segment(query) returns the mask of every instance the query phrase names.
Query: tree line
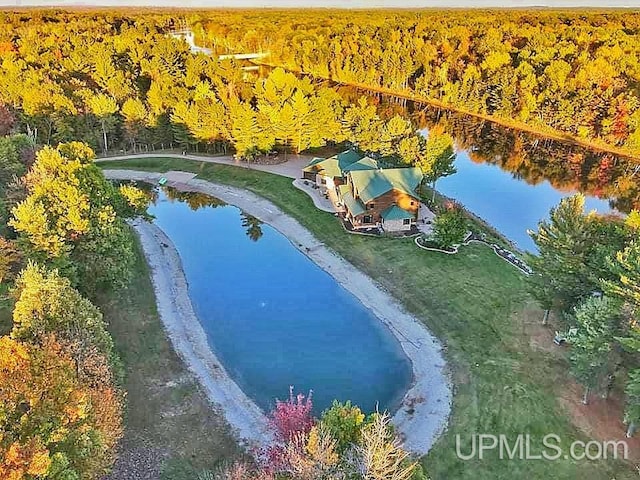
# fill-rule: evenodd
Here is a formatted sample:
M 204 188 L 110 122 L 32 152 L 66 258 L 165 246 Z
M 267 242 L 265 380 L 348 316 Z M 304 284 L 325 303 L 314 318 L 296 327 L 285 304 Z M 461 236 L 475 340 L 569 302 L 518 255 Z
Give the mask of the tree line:
M 552 209 L 548 220 L 541 221 L 536 232 L 530 233 L 539 250 L 539 254 L 528 259 L 534 272 L 529 278 L 530 292 L 545 310 L 543 323 L 547 323 L 552 310 L 557 313 L 561 335 L 569 344 L 569 356 L 570 372 L 584 388 L 583 403 L 587 404 L 592 395 L 599 394 L 606 398 L 615 387 L 622 387 L 627 395 L 624 420 L 628 427 L 628 436 L 632 435 L 640 421 L 640 328 L 638 323 L 640 312 L 640 214 L 633 210 L 625 219 L 615 216 L 604 216 L 584 211 L 584 196 L 580 194 L 562 200 L 558 206 Z
M 125 393 L 122 388 L 124 370 L 101 312 L 90 300 L 101 290 L 125 286 L 131 274 L 134 260 L 134 239 L 124 219 L 145 213 L 148 196 L 131 186 L 114 187 L 93 163 L 94 153 L 87 145 L 77 142 L 59 144 L 56 148 L 46 147 L 35 153 L 34 142 L 23 134 L 0 138 L 0 202 L 4 216 L 0 222 L 0 295 L 12 308 L 10 331 L 0 339 L 0 477 L 13 479 L 52 478 L 68 480 L 99 478 L 106 473 L 115 459 L 117 443 L 122 436 Z
M 7 28 L 0 32 L 0 80 L 8 87 L 0 92 L 0 134 L 16 131 L 27 132 L 39 145 L 79 140 L 105 152 L 124 149 L 135 152 L 156 148 L 179 147 L 183 150 L 226 152 L 232 149 L 238 157 L 250 159 L 276 148 L 298 152 L 326 145 L 346 145 L 394 163 L 419 165 L 431 181 L 450 169 L 447 164 L 451 156 L 452 139 L 446 136 L 434 137 L 430 145 L 417 132 L 411 120 L 398 114 L 385 119 L 379 115 L 371 99 L 363 96 L 349 103 L 331 86 L 276 69 L 263 78 L 247 78 L 238 64 L 231 60 L 219 61 L 211 56 L 191 53 L 185 43 L 165 34 L 171 14 L 128 15 L 113 13 L 91 14 L 35 11 L 27 13 L 0 13 Z M 444 169 L 436 165 L 437 159 L 444 160 Z
M 635 154 L 640 153 L 640 95 L 638 91 L 640 76 L 640 14 L 632 11 L 504 11 L 474 10 L 472 14 L 457 10 L 429 11 L 314 11 L 313 15 L 300 11 L 229 11 L 193 13 L 186 17 L 201 43 L 220 53 L 247 51 L 269 52 L 268 63 L 334 80 L 387 88 L 402 94 L 416 94 L 460 109 L 558 132 L 605 145 L 617 146 Z

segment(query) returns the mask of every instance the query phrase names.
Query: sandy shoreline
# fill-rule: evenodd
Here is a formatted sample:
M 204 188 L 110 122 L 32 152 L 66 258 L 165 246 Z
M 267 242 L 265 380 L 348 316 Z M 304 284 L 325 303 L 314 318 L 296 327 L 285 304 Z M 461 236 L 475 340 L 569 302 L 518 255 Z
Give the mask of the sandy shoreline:
M 414 317 L 410 315 L 387 293 L 370 278 L 330 250 L 294 219 L 283 213 L 272 203 L 248 191 L 197 179 L 189 179 L 182 173 L 161 173 L 126 170 L 104 170 L 105 175 L 112 179 L 146 181 L 154 184 L 163 176 L 181 181 L 176 188 L 210 194 L 227 203 L 234 205 L 270 225 L 283 234 L 300 250 L 355 296 L 387 326 L 400 343 L 412 365 L 414 381 L 392 419 L 404 442 L 404 447 L 413 454 L 422 455 L 428 451 L 446 427 L 451 408 L 452 396 L 451 383 L 439 341 Z M 178 255 L 168 238 L 154 225 L 137 221 L 135 227 L 141 237 L 142 245 L 151 268 L 160 315 L 174 346 L 192 371 L 197 375 L 212 403 L 219 405 L 232 427 L 244 442 L 256 446 L 269 442 L 265 415 L 229 377 L 207 344 L 206 336 L 192 308 Z
M 138 235 L 150 269 L 159 315 L 175 350 L 198 379 L 210 401 L 222 410 L 237 437 L 249 448 L 267 446 L 272 440 L 266 417 L 262 412 L 231 379 L 209 346 L 206 334 L 195 313 L 188 294 L 188 285 L 177 250 L 170 240 L 161 229 L 154 224 L 143 220 L 136 220 L 131 223 Z

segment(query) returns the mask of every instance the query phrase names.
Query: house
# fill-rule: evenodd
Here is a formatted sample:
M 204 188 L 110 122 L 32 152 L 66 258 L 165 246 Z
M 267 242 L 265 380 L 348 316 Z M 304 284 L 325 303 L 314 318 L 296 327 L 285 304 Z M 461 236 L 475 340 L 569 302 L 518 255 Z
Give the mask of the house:
M 418 167 L 396 168 L 380 168 L 377 161 L 352 151 L 348 151 L 326 159 L 313 159 L 303 170 L 303 177 L 328 190 L 334 190 L 338 205 L 344 209 L 343 217 L 354 230 L 373 228 L 380 228 L 389 232 L 410 231 L 415 225 L 419 216 L 420 202 L 417 190 L 424 177 Z
M 331 188 L 340 185 L 344 183 L 344 173 L 349 166 L 363 159 L 363 156 L 351 149 L 328 158 L 314 158 L 307 166 L 303 168 L 303 178 L 314 182 L 319 186 Z
M 347 173 L 346 184 L 340 188 L 340 197 L 345 208 L 345 218 L 350 222 L 354 229 L 380 227 L 385 231 L 394 232 L 410 230 L 416 223 L 419 215 L 420 201 L 417 190 L 422 180 L 423 176 L 419 168 L 414 167 L 396 168 L 357 170 L 353 170 Z

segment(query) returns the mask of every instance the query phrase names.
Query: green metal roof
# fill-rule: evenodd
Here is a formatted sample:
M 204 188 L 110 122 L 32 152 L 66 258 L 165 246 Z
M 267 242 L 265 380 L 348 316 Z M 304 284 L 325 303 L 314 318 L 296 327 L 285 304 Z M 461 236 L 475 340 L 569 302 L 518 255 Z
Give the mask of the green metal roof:
M 308 165 L 304 167 L 303 171 L 315 171 L 329 177 L 341 177 L 342 173 L 338 165 L 338 160 L 335 156 L 326 159 L 322 158 L 314 158 Z
M 399 190 L 409 195 L 416 197 L 416 190 L 422 179 L 422 174 L 419 168 L 415 167 L 408 168 L 381 169 L 375 170 L 355 170 L 350 173 L 352 181 L 361 200 L 366 203 L 384 194 L 393 189 Z
M 364 157 L 357 161 L 350 164 L 343 168 L 343 172 L 348 172 L 358 170 L 374 170 L 379 168 L 378 163 L 374 160 L 368 157 Z
M 325 161 L 325 158 L 318 157 L 314 157 L 304 168 L 304 170 L 306 170 L 315 165 L 316 165 L 321 162 Z
M 341 171 L 343 171 L 350 165 L 360 160 L 364 156 L 353 150 L 348 150 L 335 155 L 338 161 L 338 165 Z
M 355 199 L 351 193 L 348 192 L 343 195 L 343 201 L 347 209 L 351 214 L 351 215 L 356 216 L 361 214 L 365 212 L 366 210 L 364 206 L 359 200 Z
M 409 168 L 401 168 L 385 169 L 382 171 L 392 184 L 396 188 L 403 191 L 408 194 L 415 196 L 416 194 L 416 190 L 422 181 L 423 175 L 419 167 L 411 167 Z
M 348 167 L 362 159 L 363 159 L 362 155 L 352 150 L 348 150 L 328 158 L 313 158 L 303 169 L 302 171 L 317 172 L 330 177 L 342 177 Z M 365 169 L 371 162 L 375 162 L 373 159 L 367 159 L 370 160 L 355 168 Z M 376 165 L 372 168 L 377 168 L 377 163 Z
M 393 205 L 385 209 L 381 214 L 384 220 L 401 220 L 414 218 L 413 214 L 395 205 Z
M 384 175 L 383 175 L 377 170 L 364 170 L 360 171 L 354 171 L 350 173 L 354 185 L 356 190 L 357 194 L 365 204 L 389 191 L 392 190 L 393 186 Z

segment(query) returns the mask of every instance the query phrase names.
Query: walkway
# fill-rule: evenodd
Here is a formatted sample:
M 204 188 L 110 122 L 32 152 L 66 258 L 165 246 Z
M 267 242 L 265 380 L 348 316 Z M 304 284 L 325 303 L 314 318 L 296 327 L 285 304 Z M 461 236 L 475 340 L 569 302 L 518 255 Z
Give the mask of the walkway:
M 127 160 L 147 158 L 171 158 L 193 160 L 203 162 L 228 165 L 266 172 L 275 174 L 295 179 L 301 177 L 302 170 L 311 160 L 313 156 L 290 154 L 286 155 L 286 161 L 279 164 L 263 164 L 252 162 L 240 161 L 231 156 L 209 156 L 188 154 L 184 155 L 177 153 L 141 153 L 139 154 L 133 154 L 98 158 L 95 162 L 104 162 L 120 160 Z
M 312 183 L 306 180 L 299 179 L 295 179 L 292 184 L 297 188 L 305 192 L 312 200 L 317 209 L 330 213 L 336 213 L 335 203 L 331 200 L 322 195 L 320 188 L 313 188 Z

